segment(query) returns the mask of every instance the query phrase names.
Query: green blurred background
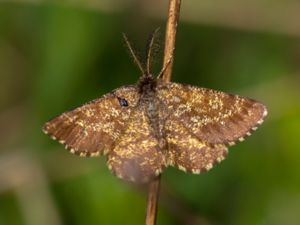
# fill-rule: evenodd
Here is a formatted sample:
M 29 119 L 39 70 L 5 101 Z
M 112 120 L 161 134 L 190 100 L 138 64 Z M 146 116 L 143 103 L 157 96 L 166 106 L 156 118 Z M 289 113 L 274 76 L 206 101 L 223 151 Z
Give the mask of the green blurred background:
M 69 153 L 59 144 L 51 140 L 40 131 L 43 123 L 54 116 L 97 97 L 121 85 L 135 83 L 139 76 L 139 72 L 126 52 L 120 32 L 127 32 L 139 48 L 143 50 L 149 32 L 160 26 L 162 43 L 168 0 L 70 0 L 66 1 L 16 0 L 0 2 L 0 225 L 94 225 L 143 224 L 146 204 L 144 191 L 114 177 L 108 171 L 103 158 L 80 158 Z M 226 1 L 216 0 L 183 0 L 175 54 L 173 81 L 211 88 L 255 98 L 265 103 L 270 111 L 265 123 L 246 141 L 231 148 L 228 158 L 208 173 L 197 175 L 187 174 L 169 167 L 163 175 L 161 195 L 159 207 L 158 224 L 217 225 L 300 225 L 300 147 L 299 142 L 300 130 L 300 5 L 298 1 L 288 0 L 261 1 L 231 0 Z M 159 70 L 162 57 L 158 57 L 155 69 Z

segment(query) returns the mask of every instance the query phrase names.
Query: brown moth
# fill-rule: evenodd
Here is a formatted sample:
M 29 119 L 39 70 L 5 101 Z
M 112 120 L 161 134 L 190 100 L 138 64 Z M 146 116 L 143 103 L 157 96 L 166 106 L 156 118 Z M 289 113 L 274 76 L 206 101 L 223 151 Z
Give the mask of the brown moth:
M 259 126 L 267 114 L 267 109 L 263 104 L 251 99 L 214 90 L 170 82 L 166 83 L 162 82 L 162 76 L 169 63 L 162 69 L 158 76 L 154 77 L 150 71 L 150 62 L 152 58 L 154 40 L 156 32 L 154 32 L 148 44 L 146 68 L 142 65 L 125 35 L 124 39 L 135 62 L 141 71 L 142 75 L 136 85 L 124 86 L 114 90 L 103 96 L 71 111 L 62 114 L 46 123 L 43 127 L 43 131 L 62 144 L 72 153 L 82 156 L 91 156 L 106 155 L 109 169 L 118 177 L 135 182 L 147 182 L 160 174 L 168 166 L 175 166 L 181 170 L 197 174 L 201 172 L 210 170 L 214 164 L 223 160 L 227 154 L 227 147 L 241 141 Z

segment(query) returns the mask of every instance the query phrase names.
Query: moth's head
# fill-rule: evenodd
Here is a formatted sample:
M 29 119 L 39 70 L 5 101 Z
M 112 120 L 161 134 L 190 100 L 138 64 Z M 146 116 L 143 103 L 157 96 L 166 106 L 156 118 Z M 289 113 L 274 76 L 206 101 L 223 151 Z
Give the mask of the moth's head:
M 155 89 L 157 85 L 156 78 L 151 74 L 143 74 L 140 78 L 138 82 L 138 89 L 140 94 L 143 93 L 149 92 L 153 92 Z

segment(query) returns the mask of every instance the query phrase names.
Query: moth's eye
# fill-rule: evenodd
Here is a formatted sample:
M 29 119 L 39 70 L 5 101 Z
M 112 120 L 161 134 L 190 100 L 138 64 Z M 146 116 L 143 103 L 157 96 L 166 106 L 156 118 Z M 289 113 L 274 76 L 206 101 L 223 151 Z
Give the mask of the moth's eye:
M 118 99 L 120 106 L 125 107 L 129 106 L 128 105 L 128 101 L 126 99 L 119 97 L 118 98 Z

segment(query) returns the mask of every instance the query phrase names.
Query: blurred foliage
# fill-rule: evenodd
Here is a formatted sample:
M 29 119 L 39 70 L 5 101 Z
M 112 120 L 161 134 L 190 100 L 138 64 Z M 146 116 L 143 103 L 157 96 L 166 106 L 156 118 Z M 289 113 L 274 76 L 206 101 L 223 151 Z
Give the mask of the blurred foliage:
M 70 224 L 74 225 L 93 224 L 143 224 L 146 203 L 144 192 L 112 176 L 106 167 L 104 158 L 83 159 L 72 155 L 40 132 L 42 124 L 53 116 L 86 102 L 122 85 L 135 83 L 140 73 L 134 66 L 123 45 L 121 32 L 125 31 L 136 40 L 141 50 L 148 34 L 159 25 L 164 33 L 164 20 L 154 19 L 130 9 L 117 13 L 111 13 L 54 3 L 34 4 L 0 3 L 0 134 L 0 224 L 9 225 Z M 243 31 L 211 26 L 181 22 L 178 31 L 173 81 L 192 84 L 248 96 L 260 100 L 268 106 L 269 114 L 264 125 L 245 142 L 231 148 L 227 159 L 208 173 L 197 175 L 186 174 L 172 168 L 167 169 L 163 175 L 163 188 L 159 212 L 158 224 L 215 224 L 246 225 L 251 224 L 294 225 L 300 222 L 300 150 L 299 146 L 300 110 L 300 57 L 299 38 L 267 32 Z M 162 57 L 158 57 L 157 71 Z M 178 203 L 179 212 L 173 211 Z

